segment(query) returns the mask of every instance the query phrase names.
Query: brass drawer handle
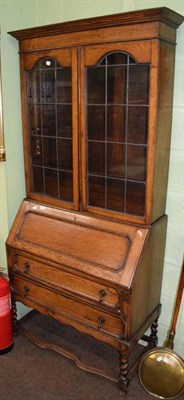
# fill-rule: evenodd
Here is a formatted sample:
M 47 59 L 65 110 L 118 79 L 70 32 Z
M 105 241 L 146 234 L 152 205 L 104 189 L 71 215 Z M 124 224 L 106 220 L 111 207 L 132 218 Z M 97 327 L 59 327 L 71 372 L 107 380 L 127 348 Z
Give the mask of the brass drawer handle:
M 29 288 L 25 286 L 24 289 L 23 295 L 25 298 L 28 294 L 29 290 Z
M 102 324 L 105 323 L 105 320 L 101 315 L 98 319 L 99 323 L 98 324 L 98 329 L 101 329 Z
M 31 266 L 28 262 L 25 262 L 24 267 L 24 273 L 27 273 L 29 270 Z
M 12 268 L 15 273 L 17 270 L 17 264 L 13 264 L 13 268 Z
M 99 302 L 102 302 L 104 298 L 107 294 L 105 290 L 103 289 L 101 289 L 99 293 Z

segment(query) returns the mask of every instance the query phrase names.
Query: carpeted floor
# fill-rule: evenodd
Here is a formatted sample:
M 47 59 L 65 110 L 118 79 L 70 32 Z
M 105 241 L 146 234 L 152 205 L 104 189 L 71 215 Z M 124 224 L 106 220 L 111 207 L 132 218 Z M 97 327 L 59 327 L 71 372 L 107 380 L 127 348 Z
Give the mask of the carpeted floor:
M 121 394 L 117 384 L 99 376 L 90 373 L 80 369 L 75 365 L 73 361 L 62 356 L 51 350 L 42 349 L 38 347 L 30 341 L 24 335 L 20 334 L 15 340 L 14 347 L 8 354 L 0 356 L 0 400 L 88 400 L 115 400 L 125 398 Z M 78 356 L 98 367 L 108 368 L 109 372 L 118 370 L 118 355 L 116 351 L 109 346 L 88 337 L 79 333 L 73 329 L 60 324 L 52 319 L 38 314 L 36 314 L 31 318 L 24 322 L 24 326 L 32 330 L 33 333 L 39 335 L 44 340 L 50 341 L 56 345 L 64 345 L 66 349 L 73 349 Z M 130 384 L 126 400 L 150 400 L 155 398 L 147 393 L 142 387 L 140 383 L 137 375 L 135 375 Z M 184 396 L 180 396 L 178 400 L 184 399 Z

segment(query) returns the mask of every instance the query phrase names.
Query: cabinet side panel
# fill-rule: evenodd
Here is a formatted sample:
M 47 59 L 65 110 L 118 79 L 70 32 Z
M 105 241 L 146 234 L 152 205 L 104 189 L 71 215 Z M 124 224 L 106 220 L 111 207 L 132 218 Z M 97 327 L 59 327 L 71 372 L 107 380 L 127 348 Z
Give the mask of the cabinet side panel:
M 166 200 L 168 176 L 171 130 L 172 118 L 173 96 L 174 70 L 175 50 L 175 46 L 165 42 L 161 42 L 160 47 L 159 85 L 158 102 L 157 129 L 156 135 L 155 152 L 153 192 L 153 205 L 151 221 L 153 222 L 165 213 Z
M 28 142 L 28 134 L 27 136 L 28 128 L 27 114 L 26 101 L 26 86 L 25 75 L 24 64 L 24 60 L 23 56 L 20 55 L 20 68 L 21 88 L 21 98 L 22 118 L 22 133 L 23 137 L 24 153 L 24 162 L 25 176 L 26 190 L 26 194 L 27 196 L 30 192 L 30 172 L 28 156 L 27 157 L 29 145 Z
M 155 308 L 159 305 L 161 292 L 162 279 L 164 260 L 165 242 L 167 222 L 167 217 L 164 216 L 150 228 L 150 234 L 141 257 L 134 279 L 132 287 L 131 304 L 131 308 L 132 312 L 130 333 L 131 337 L 137 330 L 148 318 Z

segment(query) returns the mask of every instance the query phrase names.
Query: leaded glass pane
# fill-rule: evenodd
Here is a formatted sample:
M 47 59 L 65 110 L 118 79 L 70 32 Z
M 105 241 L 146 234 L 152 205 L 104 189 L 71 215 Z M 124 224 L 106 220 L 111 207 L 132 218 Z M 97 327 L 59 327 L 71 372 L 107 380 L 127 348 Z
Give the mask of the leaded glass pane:
M 28 121 L 28 128 L 30 148 L 31 184 L 31 190 L 32 192 L 66 201 L 73 202 L 73 175 L 72 171 L 73 167 L 72 153 L 72 80 L 70 67 L 63 67 L 54 59 L 48 57 L 40 60 L 32 70 L 26 72 L 27 99 Z
M 114 52 L 105 55 L 95 67 L 86 68 L 86 85 L 87 89 L 86 102 L 87 124 L 86 122 L 87 136 L 87 201 L 89 206 L 140 216 L 144 216 L 145 208 L 145 199 L 147 156 L 148 121 L 149 105 L 149 82 L 150 66 L 146 64 L 139 64 L 131 57 L 127 53 L 119 52 Z

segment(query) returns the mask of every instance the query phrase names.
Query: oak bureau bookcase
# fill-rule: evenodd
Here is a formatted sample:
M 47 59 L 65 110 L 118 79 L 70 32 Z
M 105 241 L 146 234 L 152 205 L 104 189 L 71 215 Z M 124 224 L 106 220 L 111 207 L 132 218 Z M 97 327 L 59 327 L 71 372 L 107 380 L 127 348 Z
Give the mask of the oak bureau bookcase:
M 148 347 L 157 344 L 157 321 L 161 310 L 160 299 L 167 219 L 165 211 L 168 171 L 172 107 L 176 30 L 183 20 L 182 16 L 165 7 L 86 19 L 21 30 L 9 33 L 20 43 L 20 60 L 23 132 L 27 197 L 21 205 L 7 241 L 8 265 L 12 288 L 13 310 L 16 318 L 16 302 L 21 302 L 34 309 L 114 347 L 120 354 L 119 376 L 107 378 L 117 381 L 123 391 L 127 390 L 128 383 L 138 364 L 138 359 L 132 365 L 129 359 L 141 337 L 148 342 Z M 150 328 L 150 336 L 144 333 Z

